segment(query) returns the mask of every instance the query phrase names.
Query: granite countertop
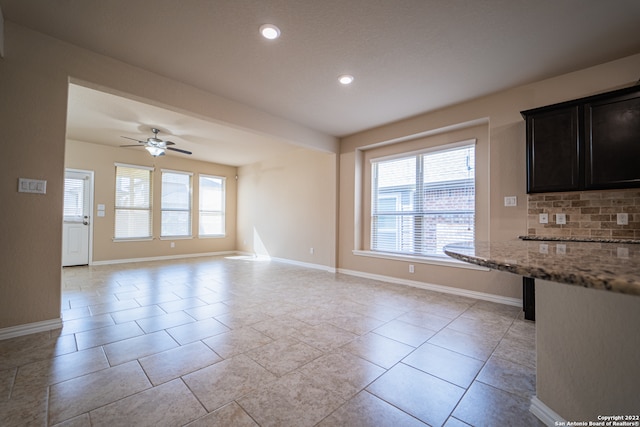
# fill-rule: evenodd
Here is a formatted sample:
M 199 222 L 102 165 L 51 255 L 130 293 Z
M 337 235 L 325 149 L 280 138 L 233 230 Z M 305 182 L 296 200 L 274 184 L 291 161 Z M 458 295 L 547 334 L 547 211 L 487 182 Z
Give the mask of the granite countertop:
M 495 242 L 466 242 L 447 245 L 444 250 L 447 255 L 459 260 L 489 268 L 513 273 L 518 275 L 574 285 L 640 296 L 640 245 L 629 243 L 612 243 L 565 241 L 512 240 Z

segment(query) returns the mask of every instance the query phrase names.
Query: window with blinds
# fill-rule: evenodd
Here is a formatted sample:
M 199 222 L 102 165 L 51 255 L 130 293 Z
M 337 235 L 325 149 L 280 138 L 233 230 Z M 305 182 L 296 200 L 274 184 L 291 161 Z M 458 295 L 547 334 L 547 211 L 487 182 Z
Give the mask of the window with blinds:
M 115 220 L 115 239 L 147 239 L 152 237 L 151 215 L 151 168 L 135 166 L 116 164 L 116 179 Z
M 205 237 L 224 236 L 225 232 L 225 178 L 205 175 L 199 175 L 199 236 Z
M 456 242 L 474 240 L 475 220 L 475 144 L 455 145 L 446 148 L 391 158 L 375 159 L 371 161 L 372 181 L 371 222 L 371 250 L 417 256 L 446 256 L 442 250 L 445 245 Z
M 191 173 L 162 170 L 162 176 L 161 223 L 161 237 L 191 237 Z

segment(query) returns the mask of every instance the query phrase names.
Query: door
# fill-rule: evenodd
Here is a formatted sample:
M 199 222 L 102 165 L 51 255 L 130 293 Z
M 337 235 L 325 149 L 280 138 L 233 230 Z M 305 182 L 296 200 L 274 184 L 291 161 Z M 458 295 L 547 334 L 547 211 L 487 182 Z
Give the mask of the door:
M 65 174 L 64 193 L 63 234 L 63 243 L 62 266 L 89 265 L 90 238 L 90 224 L 91 220 L 92 172 L 67 170 Z

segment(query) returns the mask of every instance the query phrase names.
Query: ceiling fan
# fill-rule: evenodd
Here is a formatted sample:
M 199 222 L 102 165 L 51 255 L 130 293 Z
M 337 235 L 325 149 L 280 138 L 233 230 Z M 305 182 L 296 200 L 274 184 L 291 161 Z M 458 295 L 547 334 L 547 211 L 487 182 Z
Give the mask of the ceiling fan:
M 140 144 L 128 145 L 121 145 L 121 147 L 139 147 L 143 146 L 153 157 L 156 157 L 165 155 L 165 150 L 169 150 L 178 152 L 189 155 L 193 153 L 186 150 L 170 147 L 176 143 L 167 140 L 163 140 L 158 138 L 159 129 L 155 128 L 151 128 L 152 133 L 153 131 L 154 136 L 150 137 L 145 140 L 137 140 L 137 139 L 124 136 L 122 138 L 133 140 L 138 142 Z M 143 144 L 145 145 L 138 145 Z

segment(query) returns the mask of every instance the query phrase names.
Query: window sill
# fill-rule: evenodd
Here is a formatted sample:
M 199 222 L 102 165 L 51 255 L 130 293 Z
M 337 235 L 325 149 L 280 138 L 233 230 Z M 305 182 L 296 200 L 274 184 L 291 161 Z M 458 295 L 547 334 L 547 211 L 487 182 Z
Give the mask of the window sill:
M 153 239 L 153 237 L 145 237 L 143 238 L 113 238 L 113 242 L 119 243 L 122 242 L 135 242 L 152 241 Z
M 163 241 L 168 240 L 189 240 L 193 239 L 193 236 L 160 236 L 159 240 Z
M 199 235 L 198 238 L 201 239 L 208 239 L 221 238 L 225 238 L 226 236 L 226 234 L 216 234 L 214 235 Z
M 371 251 L 361 250 L 353 250 L 352 253 L 357 256 L 376 258 L 383 259 L 416 263 L 434 265 L 483 271 L 491 271 L 487 268 L 467 263 L 451 258 L 430 257 L 405 255 Z

